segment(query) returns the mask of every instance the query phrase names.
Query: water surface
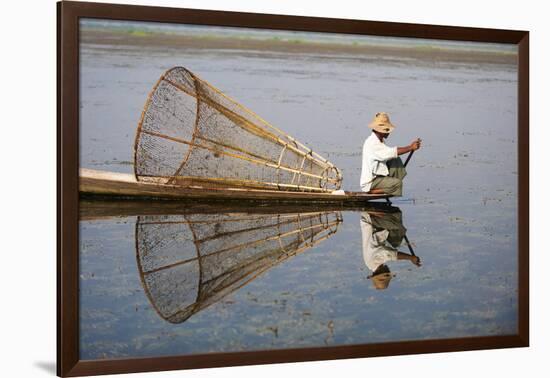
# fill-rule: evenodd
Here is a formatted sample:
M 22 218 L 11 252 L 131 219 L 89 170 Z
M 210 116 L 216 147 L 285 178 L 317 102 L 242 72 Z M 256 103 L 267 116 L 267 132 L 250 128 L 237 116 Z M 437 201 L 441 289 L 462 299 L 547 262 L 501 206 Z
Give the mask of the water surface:
M 517 303 L 515 257 L 501 238 L 490 238 L 463 222 L 441 223 L 428 230 L 424 226 L 433 217 L 442 218 L 440 211 L 424 212 L 420 206 L 404 203 L 398 207 L 368 208 L 342 212 L 331 208 L 278 212 L 276 207 L 249 212 L 239 209 L 197 213 L 184 208 L 161 215 L 141 215 L 81 220 L 81 358 L 87 359 L 269 349 L 508 334 L 515 333 Z M 386 262 L 392 276 L 386 290 L 377 290 L 365 261 L 366 247 L 363 238 L 373 238 L 362 226 L 366 216 L 379 237 L 387 229 L 391 236 L 378 241 L 388 249 L 396 249 L 407 255 L 412 254 L 405 240 L 410 241 L 412 252 L 422 260 L 421 268 L 406 259 Z
M 232 34 L 232 41 L 222 40 L 224 48 L 211 49 L 200 29 L 178 31 L 183 36 L 196 39 L 191 45 L 178 44 L 177 35 L 162 45 L 151 43 L 156 32 L 138 25 L 130 30 L 122 28 L 128 39 L 112 28 L 100 34 L 89 25 L 83 28 L 80 56 L 80 163 L 82 167 L 132 173 L 134 134 L 146 96 L 164 70 L 183 65 L 326 157 L 343 170 L 345 190 L 359 190 L 362 141 L 370 134 L 367 126 L 375 112 L 388 111 L 397 127 L 387 144 L 403 145 L 420 136 L 425 144 L 412 158 L 405 181 L 405 196 L 393 203 L 401 212 L 406 234 L 423 265 L 418 267 L 405 260 L 387 262 L 393 276 L 387 290 L 376 290 L 363 258 L 361 221 L 363 209 L 325 210 L 338 220 L 338 230 L 319 242 L 277 262 L 271 261 L 282 256 L 273 246 L 265 257 L 262 273 L 237 289 L 218 292 L 179 317 L 169 316 L 194 302 L 197 292 L 179 289 L 205 287 L 203 293 L 211 293 L 196 274 L 179 271 L 149 290 L 143 274 L 137 235 L 143 235 L 142 222 L 158 223 L 148 248 L 156 247 L 157 257 L 146 261 L 150 270 L 188 259 L 197 251 L 188 221 L 207 215 L 187 210 L 151 213 L 147 210 L 98 216 L 92 212 L 80 221 L 80 351 L 82 359 L 167 355 L 381 342 L 388 341 L 514 334 L 517 326 L 517 111 L 517 67 L 511 46 L 445 43 L 431 47 L 426 41 L 387 40 L 387 46 L 379 39 L 310 37 L 263 32 L 251 42 L 239 42 L 242 36 Z M 208 231 L 214 243 L 232 217 L 235 225 L 247 212 L 221 210 L 207 213 L 214 226 Z M 223 245 L 245 244 L 259 237 L 255 230 L 232 233 Z M 219 262 L 216 277 L 224 272 L 224 266 L 247 266 L 236 255 L 232 262 Z M 278 43 L 276 51 L 269 50 L 269 40 Z M 417 50 L 402 50 L 410 41 Z M 410 253 L 403 240 L 398 250 Z M 209 39 L 224 32 L 216 28 Z

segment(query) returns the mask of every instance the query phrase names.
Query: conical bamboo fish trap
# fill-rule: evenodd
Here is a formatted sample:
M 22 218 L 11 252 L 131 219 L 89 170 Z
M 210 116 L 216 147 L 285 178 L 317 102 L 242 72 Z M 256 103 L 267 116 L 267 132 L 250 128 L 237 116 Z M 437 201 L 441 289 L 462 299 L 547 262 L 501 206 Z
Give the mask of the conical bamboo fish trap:
M 197 312 L 218 301 L 253 280 L 272 267 L 310 248 L 326 239 L 336 232 L 342 220 L 340 211 L 278 214 L 200 214 L 161 216 L 139 216 L 136 226 L 136 249 L 138 268 L 144 289 L 153 307 L 162 318 L 173 323 L 181 323 Z
M 165 72 L 155 85 L 146 102 L 137 131 L 134 149 L 134 167 L 136 180 L 206 188 L 231 187 L 293 191 L 330 192 L 340 188 L 342 179 L 340 171 L 331 163 L 295 139 L 270 124 L 185 68 L 175 67 Z

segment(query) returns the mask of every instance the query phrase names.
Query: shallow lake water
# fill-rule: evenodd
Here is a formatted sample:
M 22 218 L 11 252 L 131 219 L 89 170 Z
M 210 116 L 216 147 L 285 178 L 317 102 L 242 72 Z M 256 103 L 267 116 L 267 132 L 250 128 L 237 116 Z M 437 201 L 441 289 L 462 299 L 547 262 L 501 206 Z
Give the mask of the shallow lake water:
M 424 140 L 423 148 L 411 158 L 403 197 L 392 202 L 399 209 L 409 242 L 422 263 L 420 268 L 405 259 L 387 263 L 393 277 L 385 290 L 376 290 L 364 260 L 362 220 L 367 209 L 315 209 L 319 217 L 336 223 L 336 229 L 320 227 L 314 238 L 328 236 L 311 245 L 305 239 L 281 249 L 272 220 L 291 219 L 283 228 L 294 238 L 304 234 L 303 225 L 295 218 L 306 219 L 312 211 L 251 213 L 241 210 L 201 213 L 183 209 L 165 214 L 136 210 L 133 215 L 87 216 L 80 220 L 80 351 L 82 359 L 167 355 L 367 343 L 390 341 L 514 334 L 517 326 L 517 207 L 516 66 L 512 64 L 443 61 L 347 54 L 278 52 L 229 49 L 179 48 L 110 45 L 90 42 L 82 43 L 80 55 L 80 163 L 82 167 L 132 173 L 134 134 L 146 96 L 163 71 L 175 65 L 185 66 L 330 160 L 343 171 L 345 190 L 359 190 L 362 142 L 370 133 L 366 126 L 376 112 L 387 111 L 397 127 L 387 144 L 404 146 L 417 136 Z M 196 271 L 198 240 L 203 240 L 215 257 L 228 254 L 224 249 L 234 246 L 242 254 L 210 263 L 213 280 L 208 281 Z M 255 217 L 260 226 L 252 227 L 245 217 Z M 403 238 L 398 250 L 411 254 Z M 202 223 L 205 235 L 192 233 Z M 389 215 L 383 212 L 373 217 L 383 219 Z

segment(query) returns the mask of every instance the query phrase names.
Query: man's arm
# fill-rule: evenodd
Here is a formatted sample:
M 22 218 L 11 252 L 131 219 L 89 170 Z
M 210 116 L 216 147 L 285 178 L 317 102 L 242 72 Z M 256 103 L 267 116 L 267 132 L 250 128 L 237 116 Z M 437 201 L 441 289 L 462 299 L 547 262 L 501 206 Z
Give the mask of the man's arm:
M 415 265 L 419 267 L 422 265 L 419 257 L 407 254 L 408 253 L 399 252 L 398 250 L 397 256 L 397 260 L 408 260 Z
M 398 147 L 397 150 L 397 154 L 400 155 L 405 154 L 409 152 L 418 150 L 421 146 L 421 140 L 422 139 L 418 138 L 417 139 L 410 144 L 410 145 L 402 147 Z

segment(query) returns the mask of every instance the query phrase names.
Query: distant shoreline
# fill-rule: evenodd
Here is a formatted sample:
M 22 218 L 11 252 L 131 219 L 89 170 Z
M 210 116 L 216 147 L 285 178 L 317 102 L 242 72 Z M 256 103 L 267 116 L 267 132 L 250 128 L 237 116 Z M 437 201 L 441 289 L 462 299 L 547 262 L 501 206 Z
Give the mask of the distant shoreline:
M 80 33 L 80 41 L 85 44 L 146 47 L 155 48 L 210 49 L 268 51 L 292 53 L 319 53 L 363 55 L 367 56 L 408 58 L 426 61 L 439 61 L 463 63 L 485 63 L 513 65 L 517 64 L 517 54 L 512 52 L 482 51 L 433 47 L 413 46 L 409 47 L 354 44 L 342 44 L 299 40 L 265 39 L 227 37 L 219 36 L 187 36 L 175 34 L 91 29 L 83 29 Z

